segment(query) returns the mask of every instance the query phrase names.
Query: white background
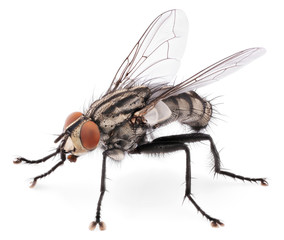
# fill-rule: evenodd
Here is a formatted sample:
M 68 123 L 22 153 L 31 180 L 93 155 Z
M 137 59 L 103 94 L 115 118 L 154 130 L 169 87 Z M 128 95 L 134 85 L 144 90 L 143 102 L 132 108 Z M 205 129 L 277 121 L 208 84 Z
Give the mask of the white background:
M 283 237 L 283 127 L 283 73 L 283 8 L 280 1 L 193 1 L 189 0 L 129 1 L 18 1 L 9 0 L 0 2 L 0 78 L 1 82 L 0 97 L 1 110 L 0 207 L 0 239 L 108 239 L 112 237 L 126 239 L 268 239 L 274 236 Z M 107 168 L 107 192 L 103 203 L 102 218 L 107 224 L 107 231 L 89 231 L 88 226 L 94 217 L 99 191 L 101 164 L 101 154 L 99 150 L 81 158 L 75 164 L 67 162 L 53 174 L 40 181 L 34 189 L 28 189 L 30 178 L 48 170 L 57 160 L 39 166 L 13 165 L 12 160 L 19 155 L 33 159 L 47 155 L 54 147 L 54 134 L 60 133 L 66 117 L 71 112 L 81 110 L 91 102 L 92 94 L 96 98 L 107 89 L 118 67 L 151 21 L 159 14 L 171 8 L 182 8 L 189 18 L 189 39 L 179 76 L 181 80 L 212 63 L 237 51 L 250 47 L 262 46 L 267 49 L 267 54 L 236 73 L 217 83 L 200 89 L 198 93 L 211 97 L 222 96 L 213 102 L 221 113 L 208 130 L 215 140 L 220 153 L 224 168 L 243 175 L 268 178 L 269 188 L 221 177 L 213 178 L 208 144 L 195 144 L 191 146 L 193 179 L 192 190 L 196 201 L 210 214 L 224 221 L 225 227 L 214 230 L 187 200 L 183 204 L 185 161 L 183 152 L 159 157 L 137 156 L 128 157 L 120 164 L 108 163 Z M 166 134 L 185 131 L 174 126 L 160 134 Z

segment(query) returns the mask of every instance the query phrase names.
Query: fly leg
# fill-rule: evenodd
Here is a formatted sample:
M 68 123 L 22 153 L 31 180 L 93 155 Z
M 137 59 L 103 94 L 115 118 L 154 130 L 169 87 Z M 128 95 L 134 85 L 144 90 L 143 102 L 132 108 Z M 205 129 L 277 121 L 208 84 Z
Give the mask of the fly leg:
M 58 149 L 54 152 L 48 155 L 47 156 L 37 160 L 29 160 L 25 158 L 21 157 L 19 157 L 15 160 L 13 162 L 14 164 L 18 164 L 23 162 L 29 164 L 38 164 L 46 161 L 52 157 L 57 155 L 60 151 L 60 148 L 56 148 Z
M 105 230 L 106 228 L 106 227 L 105 223 L 101 221 L 101 206 L 104 194 L 106 190 L 105 180 L 106 178 L 106 158 L 107 156 L 105 151 L 103 154 L 102 168 L 101 179 L 100 196 L 97 205 L 97 207 L 95 221 L 91 222 L 89 228 L 90 230 L 94 230 L 96 227 L 98 223 L 99 225 L 100 230 Z
M 164 138 L 161 142 L 159 139 L 155 139 L 153 142 L 145 144 L 139 146 L 131 152 L 129 153 L 134 154 L 146 153 L 150 154 L 154 153 L 154 154 L 174 152 L 180 150 L 184 150 L 186 154 L 186 174 L 185 178 L 186 182 L 186 186 L 184 199 L 188 198 L 198 211 L 212 223 L 210 224 L 214 227 L 222 226 L 224 225 L 221 221 L 217 219 L 212 217 L 203 210 L 194 200 L 191 195 L 191 172 L 190 157 L 190 153 L 189 149 L 183 142 L 175 141 L 175 139 L 171 140 L 169 136 L 166 141 Z
M 64 152 L 61 152 L 61 161 L 60 161 L 55 165 L 48 171 L 47 172 L 37 176 L 33 178 L 33 182 L 31 183 L 30 188 L 33 188 L 36 184 L 38 179 L 40 179 L 47 176 L 48 175 L 55 171 L 59 166 L 63 165 L 66 160 L 66 157 Z
M 66 160 L 66 153 L 64 149 L 64 146 L 67 140 L 67 137 L 65 137 L 62 141 L 58 148 L 57 147 L 56 151 L 48 155 L 47 156 L 37 160 L 29 160 L 22 157 L 18 157 L 14 162 L 14 164 L 18 164 L 23 162 L 29 164 L 38 164 L 46 161 L 52 157 L 57 156 L 55 155 L 60 154 L 61 158 L 61 161 L 60 161 L 48 171 L 45 173 L 37 176 L 33 178 L 33 181 L 30 186 L 32 189 L 36 184 L 38 179 L 45 177 L 55 171 L 59 166 L 63 165 Z M 69 160 L 71 161 L 70 158 Z
M 33 182 L 31 183 L 30 188 L 33 188 L 36 184 L 38 179 L 40 179 L 44 177 L 45 177 L 50 174 L 54 171 L 60 166 L 63 165 L 66 159 L 64 159 L 59 162 L 48 171 L 45 173 L 37 176 L 33 178 Z
M 262 186 L 268 186 L 268 182 L 264 179 L 266 178 L 254 178 L 246 177 L 229 172 L 221 169 L 221 163 L 219 154 L 211 136 L 207 134 L 201 133 L 193 133 L 191 134 L 186 134 L 169 136 L 158 138 L 153 141 L 157 141 L 162 142 L 170 140 L 179 141 L 185 143 L 185 142 L 189 143 L 196 142 L 206 141 L 206 140 L 210 142 L 210 147 L 214 160 L 214 166 L 215 174 L 219 174 L 227 176 L 245 181 L 256 182 L 260 182 Z
M 14 164 L 18 164 L 23 162 L 29 164 L 38 164 L 46 161 L 52 157 L 53 157 L 60 153 L 61 157 L 62 160 L 66 158 L 65 156 L 66 152 L 64 151 L 64 147 L 66 143 L 67 139 L 67 137 L 65 137 L 55 151 L 55 152 L 52 153 L 40 159 L 36 160 L 29 160 L 25 158 L 21 157 L 15 158 L 17 159 L 13 161 Z M 62 138 L 62 134 L 58 137 Z M 57 142 L 57 140 L 54 141 Z
M 46 161 L 52 157 L 55 156 L 60 153 L 61 155 L 61 159 L 65 161 L 65 156 L 64 145 L 66 144 L 67 138 L 68 137 L 65 137 L 60 144 L 56 150 L 56 151 L 40 159 L 36 160 L 29 160 L 25 158 L 21 157 L 19 157 L 15 160 L 13 162 L 14 164 L 18 164 L 24 162 L 24 163 L 33 164 L 38 164 Z M 58 137 L 62 138 L 62 134 Z M 59 138 L 54 141 L 57 142 Z

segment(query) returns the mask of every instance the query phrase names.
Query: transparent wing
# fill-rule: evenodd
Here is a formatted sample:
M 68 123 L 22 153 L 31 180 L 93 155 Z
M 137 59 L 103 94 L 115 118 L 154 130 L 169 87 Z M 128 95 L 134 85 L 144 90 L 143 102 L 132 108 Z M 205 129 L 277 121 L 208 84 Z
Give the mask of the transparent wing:
M 169 92 L 170 95 L 179 93 L 180 92 L 189 91 L 206 85 L 214 82 L 238 70 L 242 67 L 246 65 L 251 62 L 265 53 L 265 48 L 250 48 L 238 52 L 227 57 L 213 64 L 194 75 L 171 89 L 172 93 Z
M 170 87 L 165 91 L 158 96 L 149 104 L 143 109 L 135 114 L 140 116 L 145 114 L 157 104 L 161 100 L 166 98 L 170 96 L 176 95 L 180 93 L 189 91 L 214 82 L 234 72 L 252 61 L 257 58 L 261 56 L 265 53 L 265 48 L 248 48 L 250 49 L 243 50 L 238 52 L 215 63 L 204 69 L 191 77 L 180 83 L 174 86 Z
M 162 80 L 165 85 L 174 78 L 180 64 L 180 60 L 185 50 L 188 28 L 188 23 L 187 18 L 183 11 L 174 9 L 166 12 L 158 16 L 150 25 L 124 61 L 118 70 L 107 92 L 108 93 L 119 89 L 131 87 L 137 85 L 149 85 Z

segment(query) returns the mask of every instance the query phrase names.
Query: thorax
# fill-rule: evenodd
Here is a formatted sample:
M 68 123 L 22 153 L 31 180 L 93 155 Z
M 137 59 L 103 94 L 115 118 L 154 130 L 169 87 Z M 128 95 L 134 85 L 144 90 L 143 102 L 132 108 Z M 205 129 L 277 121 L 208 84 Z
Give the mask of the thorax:
M 146 87 L 134 87 L 134 88 L 118 90 L 110 93 L 104 96 L 100 99 L 94 102 L 87 111 L 86 116 L 89 117 L 99 126 L 101 134 L 101 139 L 104 145 L 112 144 L 120 142 L 124 145 L 126 144 L 125 141 L 134 141 L 135 136 L 139 137 L 139 135 L 143 134 L 143 127 L 134 128 L 131 125 L 130 120 L 134 113 L 144 107 L 150 95 L 150 90 Z

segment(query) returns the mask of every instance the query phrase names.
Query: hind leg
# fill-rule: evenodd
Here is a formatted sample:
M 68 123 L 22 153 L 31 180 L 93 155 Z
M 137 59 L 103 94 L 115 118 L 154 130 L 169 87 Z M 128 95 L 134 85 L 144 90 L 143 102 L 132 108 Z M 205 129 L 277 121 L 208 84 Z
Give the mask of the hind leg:
M 188 148 L 184 143 L 176 141 L 176 139 L 171 140 L 170 136 L 167 140 L 159 142 L 159 139 L 155 139 L 153 142 L 145 144 L 139 146 L 131 152 L 129 153 L 133 154 L 148 153 L 148 154 L 155 153 L 166 153 L 173 152 L 181 150 L 184 150 L 186 154 L 186 174 L 185 178 L 186 182 L 186 186 L 184 199 L 188 198 L 190 201 L 200 213 L 210 221 L 212 226 L 214 227 L 223 226 L 224 224 L 218 219 L 212 217 L 203 210 L 195 201 L 192 197 L 191 194 L 191 171 L 190 156 L 190 152 Z
M 184 143 L 191 143 L 196 142 L 209 141 L 210 143 L 210 147 L 214 160 L 214 170 L 216 174 L 219 174 L 231 177 L 232 178 L 239 179 L 245 181 L 253 182 L 257 182 L 261 183 L 262 186 L 266 186 L 269 184 L 268 183 L 265 178 L 254 178 L 246 177 L 229 172 L 221 169 L 221 164 L 220 157 L 213 140 L 211 136 L 207 134 L 201 133 L 194 133 L 190 134 L 174 135 L 171 136 L 161 137 L 154 140 L 153 142 L 166 142 L 170 140 L 172 141 L 176 141 Z

